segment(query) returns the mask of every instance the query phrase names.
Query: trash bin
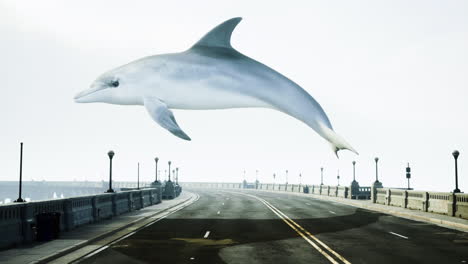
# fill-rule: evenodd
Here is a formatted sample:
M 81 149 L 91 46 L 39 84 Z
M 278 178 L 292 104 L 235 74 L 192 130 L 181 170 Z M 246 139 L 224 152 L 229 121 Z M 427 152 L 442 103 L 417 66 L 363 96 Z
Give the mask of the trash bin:
M 36 216 L 36 233 L 37 231 L 36 237 L 38 241 L 50 241 L 50 240 L 58 238 L 60 230 L 60 213 L 54 212 L 49 212 L 47 213 L 41 213 Z

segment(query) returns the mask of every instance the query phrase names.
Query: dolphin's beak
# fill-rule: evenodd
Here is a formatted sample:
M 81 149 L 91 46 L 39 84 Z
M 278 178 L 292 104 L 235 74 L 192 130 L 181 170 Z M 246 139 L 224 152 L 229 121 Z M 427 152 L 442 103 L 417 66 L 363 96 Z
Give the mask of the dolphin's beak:
M 74 101 L 77 103 L 86 103 L 91 101 L 87 99 L 92 99 L 87 97 L 90 97 L 88 96 L 100 90 L 99 88 L 91 88 L 86 90 L 85 90 L 81 92 L 76 95 L 75 94 Z

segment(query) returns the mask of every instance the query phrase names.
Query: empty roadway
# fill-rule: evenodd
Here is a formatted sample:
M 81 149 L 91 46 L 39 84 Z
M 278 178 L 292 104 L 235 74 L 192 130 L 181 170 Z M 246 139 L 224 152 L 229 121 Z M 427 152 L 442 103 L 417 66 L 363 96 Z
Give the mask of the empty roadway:
M 468 263 L 468 234 L 434 225 L 409 220 L 333 202 L 279 192 L 244 191 L 238 190 L 192 189 L 191 192 L 197 193 L 200 197 L 198 201 L 114 244 L 99 252 L 82 259 L 80 263 L 272 263 Z

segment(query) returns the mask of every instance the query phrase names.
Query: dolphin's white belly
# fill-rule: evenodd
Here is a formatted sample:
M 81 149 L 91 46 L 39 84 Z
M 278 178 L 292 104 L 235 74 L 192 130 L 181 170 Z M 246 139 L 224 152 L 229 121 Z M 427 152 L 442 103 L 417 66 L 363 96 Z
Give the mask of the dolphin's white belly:
M 185 84 L 180 84 L 174 83 L 170 88 L 175 92 L 170 96 L 166 97 L 165 102 L 169 108 L 176 109 L 204 110 L 217 109 L 242 108 L 249 107 L 271 107 L 267 103 L 256 98 L 248 95 L 235 92 L 229 89 L 220 89 L 224 87 L 231 86 L 233 85 L 228 83 L 222 84 L 217 82 L 214 84 L 207 83 L 203 84 L 193 84 L 189 87 Z M 193 91 L 187 94 L 188 90 L 192 90 Z
M 171 68 L 169 64 L 165 77 L 159 81 L 158 95 L 161 96 L 169 108 L 180 109 L 203 110 L 254 107 L 271 107 L 271 105 L 248 91 L 254 89 L 263 89 L 268 81 L 258 79 L 256 75 L 243 74 L 239 74 L 232 64 L 223 64 L 210 61 L 205 61 L 201 58 L 194 58 L 194 64 L 190 61 L 183 63 L 177 60 L 177 67 Z

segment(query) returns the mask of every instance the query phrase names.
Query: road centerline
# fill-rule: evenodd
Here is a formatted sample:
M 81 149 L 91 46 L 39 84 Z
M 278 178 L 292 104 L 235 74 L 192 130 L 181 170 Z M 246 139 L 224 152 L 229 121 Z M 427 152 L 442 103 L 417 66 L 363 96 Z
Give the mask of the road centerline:
M 208 237 L 210 233 L 210 231 L 206 231 L 205 235 L 204 236 L 205 239 L 208 238 Z
M 332 263 L 336 264 L 340 263 L 327 253 L 330 253 L 336 257 L 339 260 L 346 264 L 352 264 L 342 256 L 333 250 L 297 223 L 291 219 L 285 214 L 267 201 L 261 198 L 254 195 L 247 194 L 235 192 L 234 193 L 255 198 L 261 202 L 274 213 L 289 226 L 305 240 L 320 253 Z M 313 242 L 311 239 L 315 240 L 319 245 Z M 324 249 L 320 248 L 321 245 Z
M 396 233 L 389 231 L 391 232 L 387 232 L 395 236 L 397 236 L 405 239 L 409 239 L 409 237 L 404 236 L 400 234 Z

